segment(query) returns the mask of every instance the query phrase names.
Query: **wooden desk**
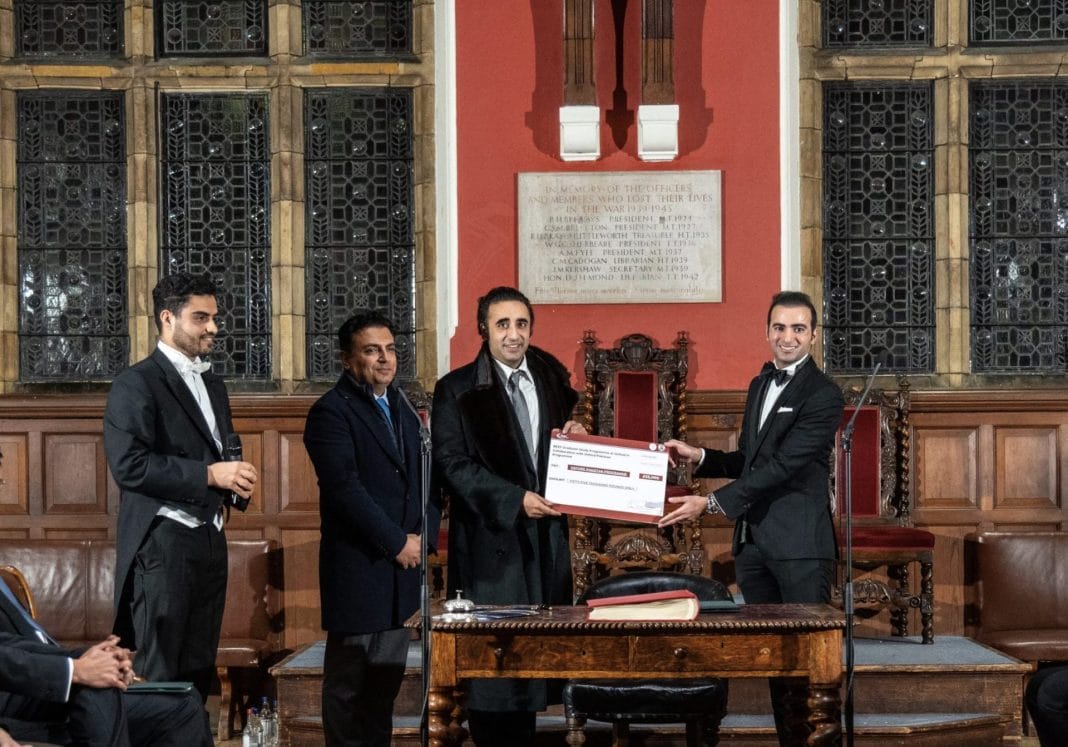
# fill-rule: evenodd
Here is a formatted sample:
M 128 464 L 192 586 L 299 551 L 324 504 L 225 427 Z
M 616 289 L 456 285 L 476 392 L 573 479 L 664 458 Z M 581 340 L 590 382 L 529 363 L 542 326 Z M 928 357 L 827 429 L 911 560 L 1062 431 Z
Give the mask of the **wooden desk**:
M 837 745 L 841 743 L 839 682 L 842 676 L 843 613 L 827 605 L 746 605 L 738 612 L 701 615 L 697 620 L 685 622 L 587 622 L 585 607 L 559 607 L 529 617 L 487 622 L 445 622 L 437 615 L 431 622 L 432 663 L 429 702 L 429 743 L 434 747 L 460 744 L 467 735 L 462 723 L 462 682 L 471 678 L 577 678 L 734 677 L 796 676 L 809 678 L 809 723 L 815 728 L 808 741 L 809 745 Z

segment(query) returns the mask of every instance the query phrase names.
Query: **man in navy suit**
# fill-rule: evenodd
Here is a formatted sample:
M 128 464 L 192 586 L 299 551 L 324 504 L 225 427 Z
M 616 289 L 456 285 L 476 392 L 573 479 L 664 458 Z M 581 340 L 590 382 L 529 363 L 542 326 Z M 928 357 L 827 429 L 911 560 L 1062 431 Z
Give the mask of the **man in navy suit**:
M 10 594 L 4 582 L 0 580 L 0 657 L 0 747 L 16 744 L 15 740 L 46 741 L 105 747 L 137 746 L 210 747 L 212 742 L 205 710 L 191 693 L 162 694 L 125 692 L 134 675 L 130 652 L 119 645 L 114 635 L 82 651 L 67 650 L 54 643 Z
M 311 407 L 304 431 L 304 442 L 318 477 L 321 510 L 320 583 L 322 626 L 327 633 L 322 698 L 324 733 L 327 745 L 390 745 L 393 705 L 403 677 L 410 636 L 403 624 L 420 607 L 420 578 L 425 564 L 421 554 L 421 534 L 436 540 L 440 511 L 436 497 L 429 502 L 426 527 L 422 525 L 421 422 L 404 395 L 393 384 L 398 369 L 394 329 L 390 320 L 376 311 L 354 315 L 340 326 L 338 341 L 344 370 L 336 385 Z
M 160 279 L 152 294 L 159 342 L 152 355 L 121 373 L 112 384 L 104 416 L 104 445 L 111 473 L 122 491 L 117 530 L 115 590 L 115 631 L 129 648 L 136 649 L 136 669 L 150 681 L 192 680 L 205 701 L 212 685 L 227 583 L 227 548 L 222 526 L 222 506 L 235 494 L 248 498 L 258 475 L 254 465 L 243 461 L 225 461 L 222 448 L 233 431 L 229 401 L 224 383 L 200 357 L 211 351 L 217 331 L 216 289 L 209 276 L 178 273 Z
M 695 477 L 727 477 L 736 479 L 710 495 L 668 498 L 678 506 L 660 521 L 662 527 L 706 513 L 721 513 L 736 521 L 732 545 L 739 588 L 747 603 L 827 603 L 830 599 L 837 552 L 829 494 L 830 457 L 845 403 L 839 387 L 817 367 L 810 354 L 817 337 L 817 312 L 807 294 L 785 290 L 772 299 L 767 318 L 767 337 L 773 359 L 750 384 L 737 451 L 729 452 L 693 447 L 675 439 L 666 443 L 679 458 L 695 463 Z M 803 744 L 807 735 L 795 717 L 805 712 L 805 688 L 782 678 L 771 681 L 773 707 L 780 744 Z

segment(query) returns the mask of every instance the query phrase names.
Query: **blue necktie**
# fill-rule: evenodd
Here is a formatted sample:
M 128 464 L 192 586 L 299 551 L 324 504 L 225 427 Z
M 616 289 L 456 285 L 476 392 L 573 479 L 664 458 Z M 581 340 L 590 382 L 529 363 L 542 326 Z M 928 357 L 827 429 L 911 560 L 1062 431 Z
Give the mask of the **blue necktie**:
M 0 579 L 0 593 L 2 593 L 21 617 L 25 623 L 31 627 L 36 633 L 37 637 L 43 642 L 56 644 L 55 640 L 33 619 L 17 599 L 4 581 Z
M 375 401 L 384 416 L 391 433 L 395 436 L 395 432 L 394 428 L 389 404 L 386 398 L 380 398 L 376 397 Z

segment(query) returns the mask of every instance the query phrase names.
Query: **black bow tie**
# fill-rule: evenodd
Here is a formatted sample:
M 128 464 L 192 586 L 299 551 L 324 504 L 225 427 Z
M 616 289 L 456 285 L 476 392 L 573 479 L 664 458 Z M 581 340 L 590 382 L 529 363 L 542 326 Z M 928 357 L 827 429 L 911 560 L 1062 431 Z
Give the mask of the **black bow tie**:
M 778 386 L 782 386 L 786 384 L 788 380 L 792 377 L 792 373 L 786 369 L 777 369 L 774 364 L 769 362 L 764 367 L 761 374 L 765 377 L 771 378 Z

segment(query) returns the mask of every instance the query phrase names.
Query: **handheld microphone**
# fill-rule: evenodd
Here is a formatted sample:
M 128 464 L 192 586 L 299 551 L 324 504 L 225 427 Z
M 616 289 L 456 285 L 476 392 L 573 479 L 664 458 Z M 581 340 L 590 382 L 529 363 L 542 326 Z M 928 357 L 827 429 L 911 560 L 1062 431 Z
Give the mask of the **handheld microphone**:
M 230 433 L 227 437 L 223 455 L 226 461 L 242 461 L 243 457 L 241 438 L 237 433 Z M 231 492 L 224 500 L 224 504 L 232 506 L 242 512 L 246 511 L 251 498 L 245 498 L 235 492 Z

